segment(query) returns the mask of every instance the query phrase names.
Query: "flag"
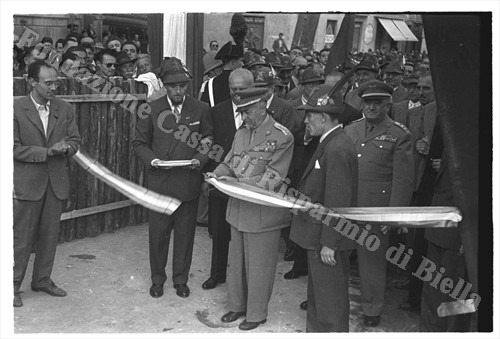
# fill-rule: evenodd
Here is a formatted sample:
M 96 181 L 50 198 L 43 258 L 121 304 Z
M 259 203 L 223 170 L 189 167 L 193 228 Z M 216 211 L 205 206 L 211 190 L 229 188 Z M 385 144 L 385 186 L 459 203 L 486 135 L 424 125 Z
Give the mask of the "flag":
M 331 72 L 336 69 L 336 67 L 342 63 L 347 59 L 348 55 L 352 48 L 353 39 L 354 23 L 354 14 L 345 14 L 345 15 L 342 21 L 341 26 L 330 50 L 329 56 L 325 70 L 325 76 Z

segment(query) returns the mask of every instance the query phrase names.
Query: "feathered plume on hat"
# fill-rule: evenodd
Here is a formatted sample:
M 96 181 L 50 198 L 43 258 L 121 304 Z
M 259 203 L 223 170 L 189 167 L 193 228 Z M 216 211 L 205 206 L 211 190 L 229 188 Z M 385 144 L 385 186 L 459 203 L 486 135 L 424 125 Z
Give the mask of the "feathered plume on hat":
M 236 45 L 241 45 L 244 41 L 247 34 L 248 28 L 248 27 L 244 18 L 242 14 L 240 13 L 236 13 L 232 15 L 230 30 L 230 34 L 233 38 L 234 41 Z

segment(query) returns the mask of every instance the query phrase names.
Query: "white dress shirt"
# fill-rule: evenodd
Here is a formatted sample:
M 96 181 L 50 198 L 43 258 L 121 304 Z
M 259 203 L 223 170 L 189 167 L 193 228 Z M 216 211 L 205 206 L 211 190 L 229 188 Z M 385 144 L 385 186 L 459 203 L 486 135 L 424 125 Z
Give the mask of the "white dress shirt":
M 45 134 L 45 136 L 47 136 L 47 132 L 49 116 L 50 112 L 50 101 L 48 101 L 46 105 L 41 105 L 36 102 L 31 94 L 30 93 L 30 97 L 36 108 L 38 112 L 40 119 L 41 119 Z

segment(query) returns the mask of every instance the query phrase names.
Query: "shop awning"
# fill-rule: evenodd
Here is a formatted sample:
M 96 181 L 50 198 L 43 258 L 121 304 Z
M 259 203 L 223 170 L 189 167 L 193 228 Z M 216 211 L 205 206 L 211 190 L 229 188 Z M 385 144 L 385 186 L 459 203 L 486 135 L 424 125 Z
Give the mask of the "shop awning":
M 391 37 L 395 41 L 419 41 L 411 31 L 403 20 L 390 19 L 378 18 L 378 19 L 387 32 Z

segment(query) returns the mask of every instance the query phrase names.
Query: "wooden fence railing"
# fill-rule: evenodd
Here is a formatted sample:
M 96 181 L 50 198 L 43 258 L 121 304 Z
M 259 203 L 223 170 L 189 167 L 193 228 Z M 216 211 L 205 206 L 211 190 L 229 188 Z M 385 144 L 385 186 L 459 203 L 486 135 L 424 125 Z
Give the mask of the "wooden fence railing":
M 74 105 L 78 127 L 82 140 L 81 149 L 92 158 L 98 161 L 116 174 L 141 185 L 145 184 L 144 166 L 139 162 L 132 149 L 131 142 L 134 137 L 137 118 L 137 107 L 145 102 L 146 86 L 133 80 L 124 80 L 120 77 L 113 77 L 106 83 L 99 86 L 103 90 L 91 89 L 97 84 L 70 78 L 61 78 L 61 85 L 58 90 L 58 97 Z M 84 170 L 71 159 L 69 163 L 70 175 L 70 197 L 67 201 L 61 219 L 59 241 L 63 242 L 88 237 L 94 237 L 102 233 L 108 233 L 125 226 L 138 224 L 147 221 L 147 210 L 137 205 Z M 24 78 L 13 78 L 14 98 L 29 94 L 28 84 Z M 136 103 L 136 108 L 131 110 L 126 107 Z

